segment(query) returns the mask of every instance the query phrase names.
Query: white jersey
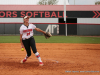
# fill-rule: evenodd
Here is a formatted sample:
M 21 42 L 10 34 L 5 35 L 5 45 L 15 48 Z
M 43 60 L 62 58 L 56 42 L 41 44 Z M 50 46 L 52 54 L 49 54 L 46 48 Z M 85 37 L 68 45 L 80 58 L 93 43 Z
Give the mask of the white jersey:
M 32 36 L 33 36 L 34 32 L 33 34 L 33 29 L 37 28 L 36 27 L 35 25 L 31 24 L 30 23 L 28 27 L 23 24 L 22 25 L 20 28 L 20 34 L 22 34 L 22 39 L 26 39 L 31 37 Z

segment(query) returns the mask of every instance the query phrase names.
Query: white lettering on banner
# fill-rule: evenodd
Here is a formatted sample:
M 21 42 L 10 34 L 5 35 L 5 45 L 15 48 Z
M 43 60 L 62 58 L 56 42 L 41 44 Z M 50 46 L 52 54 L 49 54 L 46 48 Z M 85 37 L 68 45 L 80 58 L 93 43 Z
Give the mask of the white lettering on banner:
M 59 34 L 59 25 L 57 25 L 57 34 Z
M 50 32 L 51 34 L 51 25 L 48 25 L 47 29 L 46 27 L 46 32 Z
M 51 25 L 52 27 L 52 32 L 50 33 L 54 33 L 54 29 L 58 26 L 56 25 Z
M 54 29 L 58 28 L 57 29 L 57 34 L 59 34 L 59 25 L 48 25 L 47 29 L 46 27 L 46 32 L 49 32 L 53 34 L 54 33 Z

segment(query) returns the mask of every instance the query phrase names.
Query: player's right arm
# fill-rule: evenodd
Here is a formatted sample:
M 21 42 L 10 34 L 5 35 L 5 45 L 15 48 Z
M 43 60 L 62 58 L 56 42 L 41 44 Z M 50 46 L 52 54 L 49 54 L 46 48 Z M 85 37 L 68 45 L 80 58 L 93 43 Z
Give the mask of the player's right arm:
M 22 40 L 23 30 L 21 26 L 20 28 L 20 39 L 21 47 L 24 48 L 24 46 Z
M 20 34 L 20 39 L 21 47 L 24 48 L 24 46 L 22 42 L 22 34 Z

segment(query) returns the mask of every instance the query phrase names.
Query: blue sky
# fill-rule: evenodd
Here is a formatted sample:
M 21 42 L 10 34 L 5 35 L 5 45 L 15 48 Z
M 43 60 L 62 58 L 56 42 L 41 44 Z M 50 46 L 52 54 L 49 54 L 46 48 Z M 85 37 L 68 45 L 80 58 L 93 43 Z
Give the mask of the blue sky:
M 27 5 L 37 5 L 37 2 L 40 0 L 0 0 L 0 5 L 5 4 L 10 5 L 8 4 L 16 5 L 14 4 Z M 100 0 L 75 0 L 75 5 L 94 5 L 95 3 L 95 1 L 100 1 Z M 58 5 L 63 5 L 64 4 L 64 0 L 59 0 Z M 70 5 L 74 5 L 74 0 L 69 0 L 69 3 Z M 67 3 L 68 0 L 66 0 L 66 5 Z

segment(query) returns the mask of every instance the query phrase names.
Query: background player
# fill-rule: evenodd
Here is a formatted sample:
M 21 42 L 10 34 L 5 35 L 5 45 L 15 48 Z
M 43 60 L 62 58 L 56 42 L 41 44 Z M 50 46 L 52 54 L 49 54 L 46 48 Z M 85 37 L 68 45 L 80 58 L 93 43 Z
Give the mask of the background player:
M 46 32 L 38 28 L 36 28 L 36 26 L 32 24 L 29 24 L 29 16 L 26 16 L 22 19 L 24 20 L 24 24 L 21 25 L 20 30 L 20 40 L 22 48 L 24 48 L 25 47 L 27 55 L 26 56 L 22 61 L 21 59 L 21 63 L 24 63 L 31 55 L 31 51 L 30 47 L 31 47 L 34 54 L 35 54 L 39 61 L 39 65 L 42 66 L 43 66 L 43 63 L 38 52 L 37 51 L 34 38 L 33 35 L 34 34 L 33 29 L 35 29 L 37 31 L 41 32 L 45 34 Z

